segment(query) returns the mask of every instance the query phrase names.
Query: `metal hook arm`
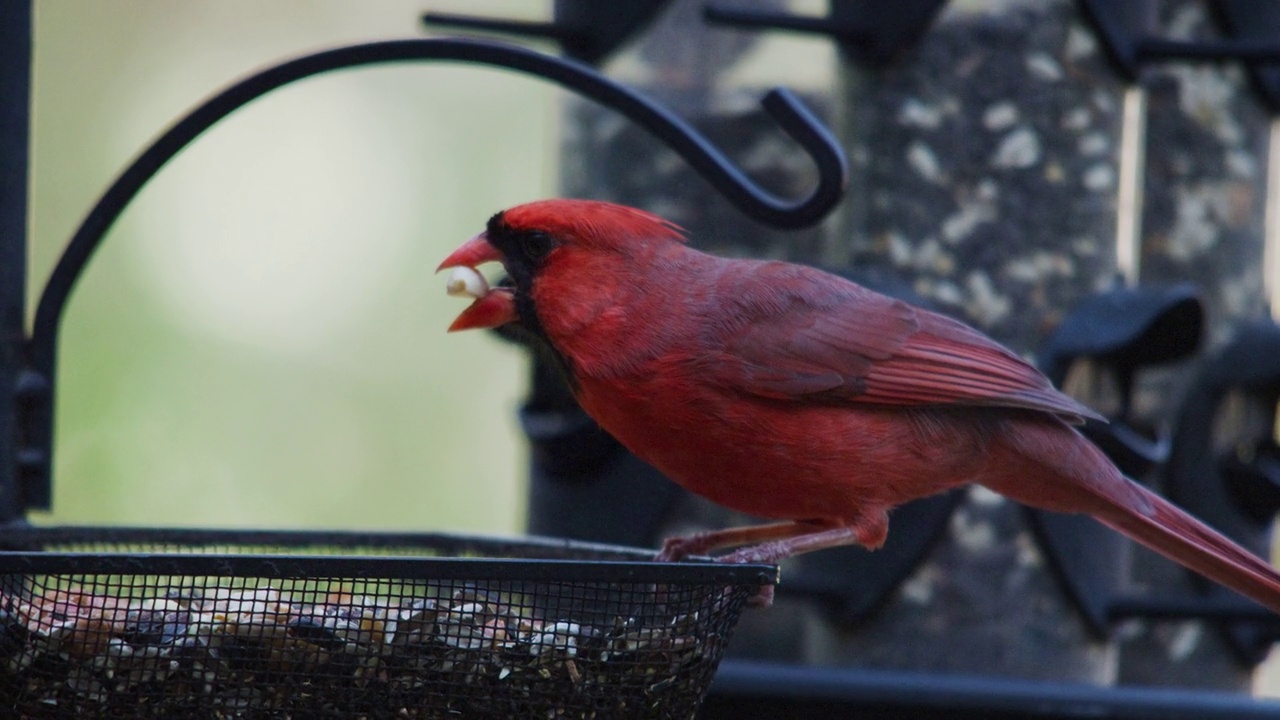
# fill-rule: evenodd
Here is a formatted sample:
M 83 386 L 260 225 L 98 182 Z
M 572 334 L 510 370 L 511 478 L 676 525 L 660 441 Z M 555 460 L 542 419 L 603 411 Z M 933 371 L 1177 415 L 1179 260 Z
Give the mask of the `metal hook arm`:
M 135 159 L 103 194 L 69 242 L 39 299 L 27 356 L 28 365 L 47 389 L 27 413 L 26 447 L 36 451 L 31 457 L 40 458 L 27 468 L 30 507 L 48 507 L 48 465 L 51 446 L 53 377 L 60 318 L 69 294 L 101 240 L 131 200 L 160 168 L 205 130 L 240 107 L 269 92 L 294 81 L 331 70 L 388 62 L 441 60 L 472 63 L 510 69 L 549 80 L 618 111 L 670 146 L 731 202 L 748 215 L 764 223 L 785 228 L 805 227 L 820 222 L 841 198 L 849 177 L 844 153 L 830 132 L 789 92 L 776 88 L 762 100 L 765 111 L 813 158 L 818 170 L 818 184 L 809 197 L 796 201 L 781 199 L 760 188 L 689 124 L 647 98 L 612 81 L 584 64 L 505 44 L 463 39 L 408 39 L 353 45 L 306 55 L 256 73 L 219 92 L 172 126 Z

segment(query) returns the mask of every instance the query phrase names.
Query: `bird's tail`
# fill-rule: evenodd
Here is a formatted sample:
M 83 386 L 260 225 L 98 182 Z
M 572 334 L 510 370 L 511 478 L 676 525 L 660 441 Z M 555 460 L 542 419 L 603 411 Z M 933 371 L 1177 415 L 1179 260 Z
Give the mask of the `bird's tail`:
M 1162 497 L 1122 475 L 1100 450 L 1062 422 L 1023 419 L 1001 438 L 1013 452 L 993 454 L 995 466 L 983 483 L 1007 496 L 1033 506 L 1069 513 L 1087 513 L 1111 528 L 1177 562 L 1280 613 L 1280 574 L 1274 567 Z
M 1280 575 L 1274 567 L 1163 498 L 1135 483 L 1131 483 L 1131 491 L 1135 489 L 1149 507 L 1146 512 L 1117 507 L 1111 512 L 1103 511 L 1096 514 L 1098 520 L 1136 541 L 1173 560 L 1280 613 Z

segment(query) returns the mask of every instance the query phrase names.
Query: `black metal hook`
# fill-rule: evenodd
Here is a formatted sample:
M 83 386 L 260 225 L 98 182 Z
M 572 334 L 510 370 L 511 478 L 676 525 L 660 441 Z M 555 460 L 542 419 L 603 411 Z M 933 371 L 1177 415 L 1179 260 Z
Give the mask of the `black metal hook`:
M 45 388 L 22 406 L 22 440 L 19 452 L 25 507 L 49 508 L 54 371 L 60 318 L 69 295 L 87 262 L 124 208 L 159 169 L 200 134 L 238 108 L 267 93 L 296 80 L 332 70 L 387 62 L 441 60 L 501 67 L 541 77 L 612 108 L 665 142 L 740 210 L 759 221 L 779 227 L 797 228 L 815 224 L 828 214 L 842 196 L 849 175 L 844 153 L 832 135 L 794 95 L 779 87 L 762 98 L 763 109 L 813 158 L 819 177 L 811 196 L 798 201 L 783 200 L 760 188 L 689 124 L 639 93 L 622 86 L 581 63 L 506 44 L 460 39 L 412 39 L 376 42 L 337 48 L 296 58 L 249 76 L 214 96 L 172 126 L 135 159 L 100 198 L 65 248 L 40 298 L 27 351 L 28 386 Z

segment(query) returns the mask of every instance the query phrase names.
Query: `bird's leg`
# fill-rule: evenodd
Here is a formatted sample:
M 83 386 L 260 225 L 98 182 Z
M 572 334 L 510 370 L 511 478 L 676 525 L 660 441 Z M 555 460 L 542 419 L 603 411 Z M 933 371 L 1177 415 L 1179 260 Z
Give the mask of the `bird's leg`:
M 878 540 L 867 538 L 876 543 L 874 547 L 864 540 L 865 533 L 857 526 L 844 526 L 778 540 L 769 541 L 743 548 L 716 559 L 721 562 L 752 563 L 774 563 L 792 556 L 813 551 L 852 544 L 860 544 L 873 549 L 883 543 L 883 534 Z
M 888 512 L 870 512 L 852 523 L 835 528 L 819 529 L 810 524 L 808 533 L 792 533 L 768 539 L 764 542 L 732 552 L 718 560 L 722 562 L 776 562 L 801 553 L 857 543 L 869 550 L 876 550 L 884 544 L 884 537 L 888 536 Z
M 829 522 L 811 521 L 795 521 L 708 531 L 665 539 L 662 549 L 655 559 L 659 561 L 678 561 L 690 555 L 703 555 L 715 549 L 753 544 L 757 546 L 773 541 L 778 541 L 812 534 L 821 528 L 831 527 Z
M 871 550 L 878 549 L 887 537 L 888 521 L 887 512 L 876 512 L 864 516 L 851 525 L 813 531 L 813 524 L 808 525 L 811 531 L 805 534 L 785 536 L 740 549 L 716 559 L 720 562 L 753 563 L 774 563 L 792 556 L 813 551 L 858 543 Z M 758 592 L 747 600 L 747 605 L 755 607 L 770 607 L 774 596 L 774 585 L 762 585 Z
M 655 559 L 659 561 L 678 561 L 690 555 L 702 555 L 719 548 L 739 546 L 756 543 L 750 547 L 759 547 L 779 541 L 809 535 L 824 527 L 829 527 L 829 523 L 820 521 L 792 521 L 762 525 L 722 529 L 669 538 L 664 543 L 662 550 Z M 773 585 L 761 585 L 757 592 L 747 600 L 747 605 L 755 607 L 769 607 L 773 602 L 774 590 Z

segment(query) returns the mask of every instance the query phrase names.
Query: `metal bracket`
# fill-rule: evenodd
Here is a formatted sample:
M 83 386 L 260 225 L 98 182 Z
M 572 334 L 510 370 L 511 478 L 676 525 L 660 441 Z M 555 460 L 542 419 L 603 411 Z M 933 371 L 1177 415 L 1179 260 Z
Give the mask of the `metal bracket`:
M 1265 558 L 1269 555 L 1271 522 L 1280 507 L 1280 453 L 1275 436 L 1276 409 L 1280 394 L 1280 327 L 1270 321 L 1259 321 L 1241 326 L 1232 340 L 1202 365 L 1179 410 L 1173 440 L 1172 456 L 1165 473 L 1165 485 L 1170 499 L 1251 551 Z M 1247 663 L 1257 663 L 1271 642 L 1280 636 L 1274 623 L 1264 627 L 1244 621 L 1228 624 L 1230 642 Z M 1198 576 L 1190 575 L 1203 594 L 1195 599 L 1207 605 L 1242 600 L 1234 592 L 1203 582 Z M 1225 406 L 1234 391 L 1237 405 L 1234 419 Z M 1256 417 L 1246 421 L 1250 404 Z M 1248 619 L 1242 614 L 1230 619 Z
M 1272 0 L 1217 0 L 1217 5 L 1224 24 L 1233 35 L 1249 42 L 1280 44 L 1280 4 Z M 1254 85 L 1273 113 L 1280 113 L 1280 62 L 1266 63 L 1250 63 L 1249 70 Z
M 1257 85 L 1273 111 L 1280 110 L 1280 69 L 1273 64 L 1280 62 L 1280 7 L 1272 0 L 1217 0 L 1215 4 L 1219 15 L 1233 32 L 1234 38 L 1220 41 L 1189 41 L 1160 38 L 1145 34 L 1155 18 L 1155 6 L 1151 0 L 1080 0 L 1084 18 L 1093 25 L 1115 67 L 1130 81 L 1136 81 L 1143 64 L 1151 61 L 1174 60 L 1210 62 L 1239 61 L 1249 63 Z
M 778 30 L 825 35 L 837 41 L 842 51 L 850 58 L 874 66 L 888 65 L 906 48 L 914 44 L 924 35 L 936 14 L 947 0 L 900 0 L 890 3 L 862 0 L 832 0 L 827 17 L 807 17 L 760 11 L 709 5 L 704 8 L 704 18 L 710 23 L 746 29 Z
M 612 0 L 606 3 L 595 0 L 556 0 L 552 22 L 520 21 L 432 12 L 425 13 L 421 20 L 428 26 L 475 30 L 529 38 L 545 39 L 558 43 L 565 54 L 575 59 L 594 65 L 604 60 L 629 38 L 653 19 L 670 0 Z
M 1199 347 L 1204 319 L 1203 307 L 1192 285 L 1182 285 L 1164 289 L 1115 289 L 1082 300 L 1061 323 L 1040 354 L 1042 368 L 1056 385 L 1061 385 L 1073 361 L 1086 357 L 1111 372 L 1118 381 L 1121 407 L 1110 423 L 1089 422 L 1080 430 L 1100 446 L 1125 474 L 1138 479 L 1168 461 L 1171 446 L 1166 437 L 1149 437 L 1133 426 L 1130 415 L 1134 376 L 1141 367 L 1164 363 L 1191 356 Z M 1123 582 L 1125 539 L 1088 517 L 1027 509 L 1031 526 L 1064 588 L 1097 636 L 1105 636 L 1112 618 L 1111 604 Z
M 1165 288 L 1119 288 L 1091 296 L 1079 302 L 1060 324 L 1039 354 L 1042 369 L 1054 384 L 1061 387 L 1073 362 L 1082 358 L 1088 358 L 1110 371 L 1117 380 L 1121 406 L 1118 413 L 1106 423 L 1088 422 L 1082 428 L 1082 432 L 1101 447 L 1126 475 L 1139 479 L 1169 458 L 1168 438 L 1150 437 L 1132 425 L 1130 418 L 1134 378 L 1139 368 L 1171 362 L 1191 356 L 1199 349 L 1206 312 L 1193 285 L 1183 284 Z

